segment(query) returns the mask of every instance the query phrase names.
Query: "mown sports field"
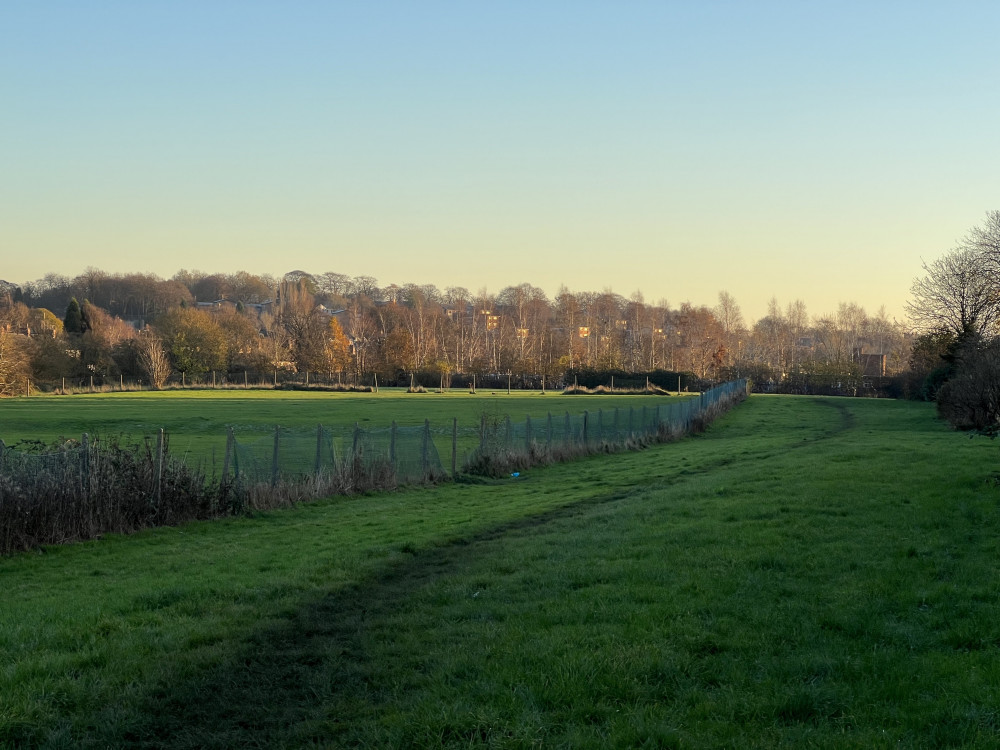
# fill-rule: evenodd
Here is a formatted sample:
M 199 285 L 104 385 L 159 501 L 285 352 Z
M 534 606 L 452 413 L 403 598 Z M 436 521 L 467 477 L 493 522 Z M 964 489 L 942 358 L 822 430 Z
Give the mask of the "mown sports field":
M 0 561 L 5 597 L 0 612 L 0 745 L 64 747 L 994 747 L 1000 726 L 1000 524 L 997 445 L 948 431 L 926 405 L 888 401 L 753 396 L 701 435 L 649 449 L 527 471 L 517 479 L 446 484 L 388 494 L 326 500 L 252 518 L 200 523 L 29 553 Z

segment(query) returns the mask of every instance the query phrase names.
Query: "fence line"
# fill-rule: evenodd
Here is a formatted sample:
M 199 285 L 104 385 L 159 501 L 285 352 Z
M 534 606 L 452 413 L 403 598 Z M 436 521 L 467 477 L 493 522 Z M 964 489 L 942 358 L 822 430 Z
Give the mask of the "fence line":
M 546 415 L 544 420 L 513 422 L 508 415 L 483 415 L 479 427 L 460 427 L 455 419 L 433 426 L 428 419 L 422 425 L 363 428 L 359 426 L 302 428 L 276 427 L 230 435 L 225 462 L 227 480 L 259 484 L 295 481 L 343 472 L 345 466 L 388 465 L 399 484 L 427 481 L 469 472 L 491 473 L 512 461 L 519 463 L 558 459 L 565 455 L 627 448 L 631 444 L 680 435 L 691 431 L 693 424 L 719 404 L 747 391 L 746 381 L 741 380 L 721 385 L 692 398 L 647 406 L 600 409 L 579 414 Z
M 508 415 L 484 415 L 477 427 L 460 427 L 456 418 L 439 425 L 400 426 L 394 421 L 386 427 L 366 428 L 359 426 L 296 428 L 277 426 L 240 432 L 228 427 L 221 475 L 206 475 L 200 466 L 189 466 L 168 453 L 168 437 L 162 431 L 133 445 L 91 439 L 86 435 L 51 452 L 38 453 L 13 450 L 0 442 L 0 554 L 37 545 L 92 537 L 109 531 L 121 531 L 292 504 L 309 498 L 436 480 L 465 473 L 493 475 L 584 454 L 625 449 L 680 436 L 694 430 L 748 393 L 746 380 L 719 385 L 695 397 L 639 407 L 617 407 L 573 414 L 548 414 L 542 419 L 513 422 Z

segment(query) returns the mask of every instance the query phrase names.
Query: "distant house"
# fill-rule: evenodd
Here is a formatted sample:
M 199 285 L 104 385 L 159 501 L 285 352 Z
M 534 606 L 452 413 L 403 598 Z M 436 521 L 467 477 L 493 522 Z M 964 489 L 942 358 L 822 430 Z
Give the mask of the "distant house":
M 854 359 L 859 365 L 863 376 L 868 377 L 885 377 L 887 369 L 887 355 L 883 353 L 869 353 L 861 349 L 854 350 Z
M 209 312 L 216 312 L 228 309 L 235 310 L 241 303 L 237 301 L 223 298 L 214 301 L 196 302 L 197 309 L 203 310 Z M 258 319 L 265 313 L 272 313 L 274 308 L 275 303 L 269 299 L 262 303 L 254 303 L 242 302 L 243 308 L 247 313 L 253 313 Z
M 209 311 L 216 311 L 224 309 L 235 309 L 237 306 L 237 302 L 223 298 L 221 299 L 209 302 L 197 302 L 196 305 L 198 309 Z

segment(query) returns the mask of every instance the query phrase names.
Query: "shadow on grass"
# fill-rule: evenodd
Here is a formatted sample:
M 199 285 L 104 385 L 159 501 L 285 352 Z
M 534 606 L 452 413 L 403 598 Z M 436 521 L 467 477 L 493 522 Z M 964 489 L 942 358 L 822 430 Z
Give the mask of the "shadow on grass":
M 629 497 L 633 491 L 598 496 L 540 514 L 499 525 L 437 547 L 420 550 L 372 578 L 344 590 L 323 592 L 277 623 L 260 628 L 232 659 L 169 685 L 160 685 L 138 701 L 139 718 L 126 726 L 107 722 L 105 735 L 78 738 L 80 746 L 103 747 L 184 748 L 281 747 L 354 745 L 358 720 L 376 721 L 378 709 L 389 698 L 379 693 L 376 676 L 381 666 L 366 649 L 365 633 L 383 628 L 409 597 L 429 584 L 467 569 L 480 555 L 481 545 L 513 533 L 530 531 L 559 519 L 567 519 Z
M 129 708 L 136 712 L 104 723 L 76 742 L 81 747 L 181 748 L 357 746 L 360 733 L 378 723 L 379 711 L 393 699 L 379 678 L 385 656 L 369 651 L 370 633 L 391 630 L 393 618 L 423 587 L 466 571 L 483 555 L 482 546 L 511 534 L 527 533 L 553 522 L 579 516 L 647 490 L 645 483 L 562 506 L 547 512 L 501 524 L 438 546 L 417 550 L 394 565 L 348 589 L 320 590 L 281 620 L 263 625 L 229 658 L 216 665 L 178 677 L 174 683 L 157 685 Z M 839 412 L 840 422 L 824 438 L 851 428 L 850 410 L 827 403 Z M 658 478 L 659 487 L 688 480 L 683 474 L 673 478 Z M 486 740 L 471 736 L 451 738 L 463 746 Z M 716 466 L 732 463 L 732 456 L 719 460 Z

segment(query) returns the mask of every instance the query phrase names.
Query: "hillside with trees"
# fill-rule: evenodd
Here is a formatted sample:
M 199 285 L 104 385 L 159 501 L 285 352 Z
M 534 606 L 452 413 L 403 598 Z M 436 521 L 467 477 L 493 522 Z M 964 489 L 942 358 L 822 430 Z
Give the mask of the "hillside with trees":
M 600 384 L 617 375 L 618 383 L 650 381 L 674 388 L 681 372 L 686 386 L 700 384 L 747 376 L 762 390 L 808 393 L 899 393 L 911 358 L 911 335 L 882 310 L 873 314 L 849 302 L 823 315 L 811 316 L 802 300 L 783 305 L 773 298 L 764 317 L 748 324 L 733 296 L 721 291 L 715 306 L 646 301 L 642 295 L 560 289 L 553 299 L 528 282 L 491 292 L 413 284 L 379 286 L 375 277 L 293 271 L 280 278 L 249 273 L 207 274 L 183 270 L 166 280 L 150 274 L 112 274 L 91 267 L 74 279 L 54 274 L 19 286 L 7 282 L 0 291 L 0 392 L 13 396 L 32 388 L 52 390 L 64 379 L 116 384 L 128 381 L 161 388 L 173 379 L 189 383 L 207 378 L 283 380 L 311 372 L 313 382 L 407 384 L 414 380 L 434 385 L 501 376 L 523 387 L 572 382 Z

